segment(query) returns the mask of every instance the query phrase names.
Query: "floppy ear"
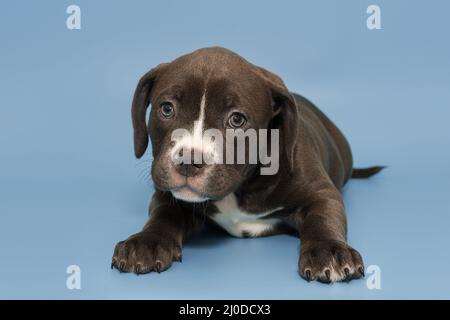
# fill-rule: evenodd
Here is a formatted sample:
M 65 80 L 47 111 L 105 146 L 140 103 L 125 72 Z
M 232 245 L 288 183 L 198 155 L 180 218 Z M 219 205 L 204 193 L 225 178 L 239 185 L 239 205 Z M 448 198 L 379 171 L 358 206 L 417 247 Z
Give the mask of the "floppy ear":
M 162 67 L 167 64 L 160 64 L 145 74 L 140 80 L 135 90 L 132 105 L 132 120 L 134 132 L 134 147 L 135 155 L 138 159 L 144 154 L 148 145 L 148 136 L 146 120 L 146 111 L 150 102 L 152 87 L 157 76 L 161 71 Z
M 256 67 L 257 73 L 264 79 L 270 90 L 272 98 L 274 117 L 279 115 L 281 119 L 281 135 L 283 140 L 285 156 L 288 162 L 288 168 L 290 173 L 293 173 L 294 169 L 295 155 L 295 148 L 298 136 L 299 126 L 299 111 L 295 100 L 291 93 L 289 92 L 281 78 L 274 74 L 260 67 Z

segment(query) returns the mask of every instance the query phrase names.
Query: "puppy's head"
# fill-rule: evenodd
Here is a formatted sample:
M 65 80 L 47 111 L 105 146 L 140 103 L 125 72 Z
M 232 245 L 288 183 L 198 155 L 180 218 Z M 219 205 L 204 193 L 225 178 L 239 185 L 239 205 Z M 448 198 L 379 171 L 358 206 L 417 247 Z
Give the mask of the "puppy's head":
M 165 191 L 170 191 L 174 197 L 185 201 L 197 202 L 220 199 L 235 190 L 258 169 L 259 163 L 229 164 L 218 161 L 205 161 L 206 157 L 215 158 L 225 150 L 227 143 L 217 144 L 214 134 L 221 133 L 224 138 L 231 129 L 254 130 L 279 128 L 281 132 L 280 151 L 280 159 L 288 170 L 292 170 L 298 119 L 298 112 L 295 101 L 279 77 L 250 63 L 228 50 L 218 47 L 202 49 L 181 57 L 169 63 L 159 65 L 145 74 L 140 80 L 135 92 L 132 107 L 135 154 L 138 159 L 144 154 L 151 136 L 153 154 L 152 177 L 156 188 Z M 146 122 L 146 111 L 149 104 L 152 105 L 148 126 Z M 213 132 L 209 139 L 205 140 L 205 132 Z M 186 153 L 192 153 L 191 157 L 186 157 Z

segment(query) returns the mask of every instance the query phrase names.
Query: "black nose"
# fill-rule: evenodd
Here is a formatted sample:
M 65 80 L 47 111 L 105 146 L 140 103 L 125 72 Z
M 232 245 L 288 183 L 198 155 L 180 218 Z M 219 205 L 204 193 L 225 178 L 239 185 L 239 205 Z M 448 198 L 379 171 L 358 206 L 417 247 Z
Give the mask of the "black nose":
M 178 155 L 182 160 L 179 164 L 176 164 L 176 169 L 178 173 L 184 176 L 189 177 L 195 176 L 198 175 L 203 172 L 205 167 L 205 163 L 203 161 L 202 153 L 201 151 L 192 149 L 191 152 L 190 161 L 183 161 L 183 148 L 179 150 Z M 202 161 L 195 161 L 195 155 L 197 152 L 197 157 Z

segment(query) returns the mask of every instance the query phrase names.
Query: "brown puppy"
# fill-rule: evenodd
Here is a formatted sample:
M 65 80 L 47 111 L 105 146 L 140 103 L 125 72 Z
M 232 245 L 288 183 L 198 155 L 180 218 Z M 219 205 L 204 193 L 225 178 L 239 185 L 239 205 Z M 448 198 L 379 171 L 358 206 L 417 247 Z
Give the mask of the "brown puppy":
M 140 273 L 165 271 L 174 260 L 181 260 L 182 246 L 192 233 L 202 225 L 206 217 L 237 237 L 255 237 L 288 232 L 294 228 L 301 239 L 299 274 L 306 279 L 328 282 L 354 279 L 364 275 L 364 266 L 360 254 L 346 243 L 346 217 L 340 189 L 350 177 L 365 178 L 380 171 L 381 167 L 353 170 L 351 150 L 345 138 L 336 126 L 308 100 L 296 94 L 291 94 L 278 76 L 245 60 L 229 50 L 215 47 L 198 50 L 168 63 L 157 66 L 142 77 L 136 89 L 132 107 L 135 153 L 138 158 L 145 154 L 150 134 L 153 154 L 152 176 L 156 189 L 150 207 L 150 218 L 142 231 L 117 244 L 111 265 L 122 271 Z M 193 142 L 197 135 L 212 128 L 224 133 L 228 129 L 278 129 L 280 134 L 280 167 L 274 175 L 260 175 L 260 169 L 265 166 L 259 162 L 251 164 L 210 164 L 190 162 L 174 163 L 173 154 L 183 154 L 179 144 L 173 142 L 171 133 L 183 127 L 195 137 L 182 147 L 192 151 L 197 147 Z M 150 102 L 152 106 L 148 128 L 145 117 L 147 108 Z

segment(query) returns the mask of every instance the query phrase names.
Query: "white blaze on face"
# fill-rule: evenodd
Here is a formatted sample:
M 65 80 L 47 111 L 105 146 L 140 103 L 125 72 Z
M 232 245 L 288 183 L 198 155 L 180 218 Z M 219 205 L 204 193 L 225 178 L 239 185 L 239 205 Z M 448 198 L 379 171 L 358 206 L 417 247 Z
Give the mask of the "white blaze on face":
M 194 123 L 192 142 L 192 147 L 195 148 L 202 150 L 203 146 L 203 139 L 204 121 L 205 117 L 206 97 L 206 92 L 204 92 L 201 99 L 200 106 L 200 110 L 199 117 Z
M 171 150 L 171 158 L 175 163 L 194 161 L 194 163 L 202 163 L 202 154 L 204 161 L 211 156 L 215 159 L 215 151 L 214 144 L 208 139 L 204 139 L 204 127 L 206 103 L 206 90 L 202 96 L 200 102 L 199 118 L 195 121 L 191 130 L 183 128 L 175 130 L 172 134 L 172 140 L 175 141 L 175 145 Z M 190 159 L 191 155 L 191 150 L 194 150 L 194 159 Z M 183 157 L 178 156 L 181 149 L 183 152 Z

